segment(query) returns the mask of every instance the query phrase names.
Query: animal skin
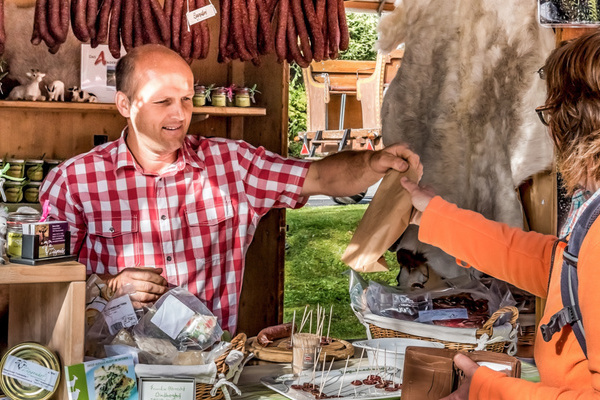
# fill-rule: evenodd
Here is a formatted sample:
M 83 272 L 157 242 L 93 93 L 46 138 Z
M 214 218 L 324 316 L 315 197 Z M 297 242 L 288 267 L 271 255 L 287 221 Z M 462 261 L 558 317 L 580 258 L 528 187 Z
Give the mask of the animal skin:
M 60 80 L 68 87 L 79 85 L 80 77 L 81 53 L 81 44 L 69 30 L 66 42 L 62 44 L 56 55 L 50 54 L 47 47 L 43 42 L 39 45 L 35 46 L 30 43 L 34 18 L 34 7 L 18 7 L 14 2 L 6 1 L 4 18 L 7 37 L 3 56 L 9 65 L 9 77 L 13 79 L 20 79 L 33 68 L 41 69 L 47 74 L 46 79 L 50 82 L 54 80 Z
M 396 2 L 396 10 L 382 18 L 379 27 L 378 49 L 388 52 L 403 42 L 406 46 L 401 67 L 387 90 L 382 107 L 382 134 L 385 145 L 400 141 L 407 143 L 419 154 L 424 167 L 423 184 L 431 186 L 436 193 L 461 207 L 477 211 L 489 218 L 520 227 L 523 223 L 522 209 L 515 188 L 527 178 L 550 167 L 553 157 L 551 141 L 544 126 L 539 122 L 534 109 L 545 102 L 545 84 L 536 73 L 554 46 L 553 30 L 540 27 L 537 22 L 536 3 L 517 0 L 405 0 Z M 424 254 L 432 268 L 443 277 L 452 277 L 467 273 L 465 269 L 456 265 L 455 259 L 438 249 L 418 242 L 418 227 L 411 226 L 391 250 L 405 249 Z

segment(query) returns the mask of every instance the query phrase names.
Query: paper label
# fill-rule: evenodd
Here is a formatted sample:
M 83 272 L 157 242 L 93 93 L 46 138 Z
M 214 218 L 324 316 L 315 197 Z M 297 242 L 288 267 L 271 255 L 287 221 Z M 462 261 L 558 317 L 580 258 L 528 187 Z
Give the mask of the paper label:
M 125 295 L 112 300 L 106 306 L 103 311 L 106 323 L 108 325 L 110 334 L 113 335 L 117 333 L 120 329 L 129 327 L 137 324 L 137 316 L 128 295 Z
M 193 380 L 184 381 L 182 380 L 168 380 L 156 381 L 141 379 L 141 400 L 195 400 L 195 384 Z
M 99 296 L 96 296 L 90 303 L 86 305 L 86 310 L 90 309 L 94 309 L 100 312 L 102 312 L 106 306 L 107 304 L 107 300 Z
M 501 372 L 506 371 L 511 371 L 511 366 L 509 365 L 502 364 L 491 362 L 478 362 L 477 364 L 491 369 L 495 371 Z
M 26 384 L 32 385 L 48 391 L 52 391 L 56 385 L 59 376 L 59 372 L 42 366 L 36 363 L 13 356 L 9 354 L 2 371 L 2 375 L 16 379 Z
M 179 334 L 183 329 L 194 314 L 196 313 L 179 300 L 174 295 L 169 295 L 152 318 L 151 322 L 173 339 L 176 339 Z
M 450 309 L 440 309 L 420 311 L 419 312 L 418 322 L 430 322 L 436 320 L 464 319 L 468 319 L 468 311 L 464 308 L 452 308 Z
M 207 19 L 215 16 L 217 12 L 213 4 L 212 3 L 205 6 L 188 12 L 186 13 L 187 19 L 189 24 L 192 25 Z

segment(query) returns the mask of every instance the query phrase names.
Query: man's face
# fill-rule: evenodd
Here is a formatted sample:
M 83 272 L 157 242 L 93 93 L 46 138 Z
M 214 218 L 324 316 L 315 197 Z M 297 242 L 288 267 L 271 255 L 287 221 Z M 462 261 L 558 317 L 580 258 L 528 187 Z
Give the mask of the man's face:
M 129 116 L 134 132 L 142 146 L 157 154 L 168 154 L 178 150 L 182 144 L 190 124 L 192 112 L 193 82 L 193 75 L 189 67 L 182 60 L 160 54 L 153 59 L 143 58 L 136 66 L 134 74 L 135 83 L 132 88 Z

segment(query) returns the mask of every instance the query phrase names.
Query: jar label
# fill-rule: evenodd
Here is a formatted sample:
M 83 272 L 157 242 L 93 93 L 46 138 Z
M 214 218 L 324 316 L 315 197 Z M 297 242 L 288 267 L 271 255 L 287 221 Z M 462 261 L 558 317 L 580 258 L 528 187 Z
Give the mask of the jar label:
M 22 252 L 22 234 L 14 232 L 7 232 L 7 255 L 14 257 L 20 257 Z
M 53 391 L 56 385 L 59 376 L 59 372 L 42 366 L 36 363 L 10 355 L 9 354 L 2 370 L 2 375 L 7 376 L 27 384 L 49 391 Z

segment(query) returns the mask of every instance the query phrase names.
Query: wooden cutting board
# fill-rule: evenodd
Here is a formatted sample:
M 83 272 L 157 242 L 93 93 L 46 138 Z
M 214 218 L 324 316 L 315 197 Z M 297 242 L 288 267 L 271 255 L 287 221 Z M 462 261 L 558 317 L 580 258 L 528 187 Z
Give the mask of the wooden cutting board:
M 258 344 L 255 337 L 247 339 L 246 346 L 246 350 L 254 353 L 255 357 L 261 360 L 275 362 L 288 363 L 292 363 L 292 350 L 290 346 L 290 338 L 285 338 L 276 340 L 268 346 L 264 347 Z M 331 343 L 322 345 L 322 349 L 320 357 L 321 362 L 326 355 L 328 360 L 334 359 L 336 360 L 345 359 L 349 356 L 354 356 L 354 348 L 351 343 L 340 339 L 332 339 Z

